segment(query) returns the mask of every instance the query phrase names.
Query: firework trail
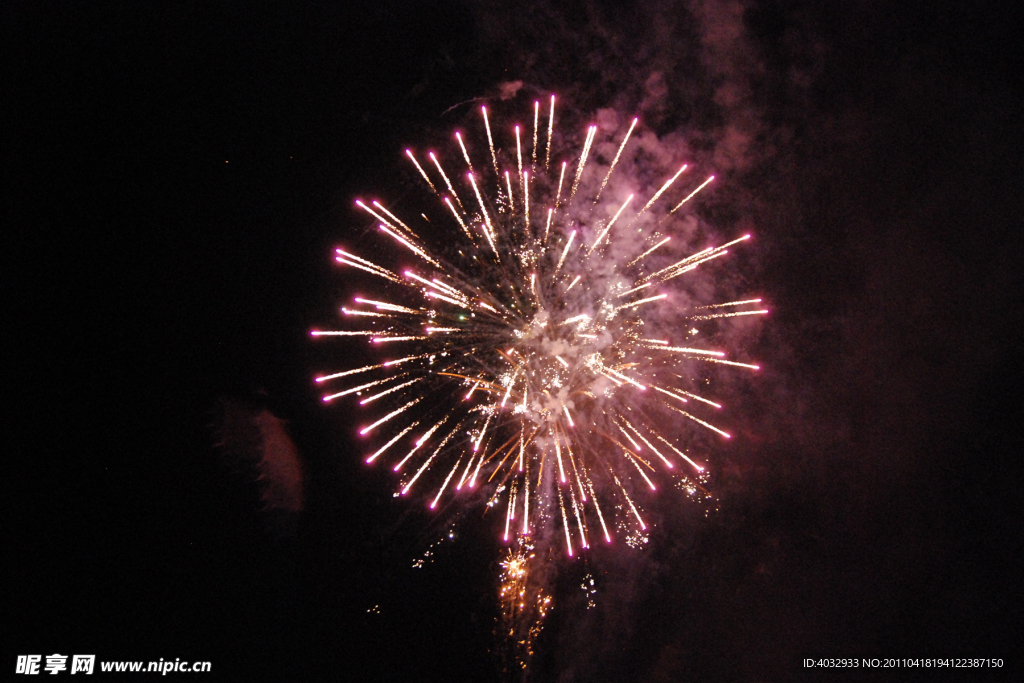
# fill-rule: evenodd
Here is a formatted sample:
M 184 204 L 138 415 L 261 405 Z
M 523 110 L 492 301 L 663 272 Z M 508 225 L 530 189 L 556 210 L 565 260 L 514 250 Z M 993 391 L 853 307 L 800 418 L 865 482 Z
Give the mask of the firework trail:
M 367 439 L 366 463 L 385 463 L 398 474 L 400 495 L 420 492 L 431 509 L 484 489 L 490 507 L 501 511 L 500 533 L 511 552 L 502 567 L 502 607 L 510 637 L 521 644 L 517 658 L 526 657 L 551 598 L 529 581 L 529 567 L 553 548 L 572 558 L 595 543 L 611 543 L 621 535 L 633 546 L 647 529 L 642 505 L 667 477 L 699 488 L 706 467 L 676 435 L 682 423 L 720 440 L 731 438 L 715 417 L 723 406 L 706 392 L 707 369 L 719 365 L 752 372 L 759 366 L 739 360 L 712 343 L 725 319 L 766 314 L 757 297 L 717 302 L 700 301 L 686 291 L 687 273 L 709 268 L 750 235 L 680 253 L 674 249 L 683 210 L 714 178 L 695 178 L 683 164 L 648 196 L 617 196 L 612 178 L 637 126 L 636 118 L 620 140 L 600 141 L 598 126 L 588 126 L 582 147 L 564 158 L 553 146 L 557 101 L 534 103 L 531 126 L 500 127 L 486 107 L 480 109 L 480 137 L 455 132 L 451 154 L 404 152 L 431 203 L 415 210 L 390 208 L 379 200 L 355 201 L 391 248 L 377 261 L 338 247 L 336 262 L 372 276 L 379 293 L 355 297 L 341 309 L 345 323 L 335 330 L 313 330 L 313 337 L 352 337 L 380 351 L 379 362 L 316 377 L 328 389 L 324 402 L 352 398 L 369 410 L 359 434 Z M 603 167 L 596 158 L 613 159 Z

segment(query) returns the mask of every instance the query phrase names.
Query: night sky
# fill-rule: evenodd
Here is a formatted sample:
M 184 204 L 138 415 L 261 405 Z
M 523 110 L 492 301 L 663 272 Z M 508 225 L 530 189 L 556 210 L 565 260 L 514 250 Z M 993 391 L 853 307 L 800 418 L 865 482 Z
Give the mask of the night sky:
M 9 606 L 3 609 L 3 667 L 12 672 L 17 654 L 96 654 L 99 660 L 208 659 L 214 680 L 495 681 L 495 576 L 499 547 L 496 518 L 464 509 L 455 541 L 440 544 L 422 569 L 411 566 L 449 527 L 414 504 L 394 500 L 389 473 L 362 465 L 349 407 L 323 408 L 313 375 L 348 363 L 307 333 L 332 323 L 346 283 L 330 259 L 333 246 L 366 228 L 351 200 L 389 190 L 406 146 L 449 132 L 471 99 L 498 96 L 503 82 L 522 81 L 521 108 L 554 91 L 581 126 L 599 108 L 613 107 L 662 136 L 681 135 L 697 163 L 716 170 L 721 181 L 700 211 L 725 232 L 749 228 L 756 235 L 743 274 L 773 310 L 748 351 L 765 367 L 755 381 L 732 386 L 729 418 L 738 436 L 713 457 L 718 510 L 709 516 L 684 500 L 661 501 L 650 543 L 640 550 L 599 551 L 558 571 L 555 610 L 539 640 L 532 681 L 847 680 L 876 674 L 805 671 L 803 657 L 1002 657 L 1006 668 L 985 676 L 1009 681 L 1022 663 L 1022 503 L 1023 405 L 1024 64 L 1020 18 L 998 3 L 596 2 L 567 7 L 527 2 L 378 2 L 370 3 L 6 3 L 3 12 L 5 299 L 5 468 L 3 504 Z M 284 420 L 306 466 L 304 511 L 284 526 L 261 513 L 253 477 L 215 446 L 219 400 L 247 400 Z M 588 571 L 598 579 L 597 608 L 587 611 L 578 583 Z M 944 671 L 944 680 L 974 680 L 975 672 Z

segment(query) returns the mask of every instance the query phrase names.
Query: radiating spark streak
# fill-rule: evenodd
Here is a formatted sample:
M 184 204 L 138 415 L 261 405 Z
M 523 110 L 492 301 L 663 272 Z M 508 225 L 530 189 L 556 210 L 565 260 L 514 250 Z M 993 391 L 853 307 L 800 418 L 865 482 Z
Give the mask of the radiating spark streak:
M 506 186 L 508 193 L 508 203 L 510 211 L 514 210 L 514 206 L 512 185 L 510 177 L 510 173 L 511 172 L 507 171 L 503 174 L 506 181 Z
M 731 438 L 731 435 L 704 421 L 696 417 L 691 414 L 679 409 L 672 405 L 666 404 L 670 409 L 683 415 L 709 429 L 721 435 L 726 438 Z
M 658 348 L 660 350 L 670 352 L 682 353 L 700 355 L 706 355 L 718 357 L 725 357 L 725 352 L 711 351 L 711 350 L 681 347 L 663 346 Z
M 578 527 L 581 539 L 581 546 L 585 549 L 589 548 L 586 536 L 584 523 L 581 517 L 579 507 L 576 500 L 574 490 L 570 488 L 569 491 L 569 495 L 577 522 Z
M 369 465 L 371 463 L 382 454 L 391 446 L 419 424 L 419 420 L 411 424 L 395 436 L 377 451 L 372 455 L 367 458 L 365 462 Z
M 649 486 L 652 491 L 656 489 L 653 483 L 640 467 L 634 458 L 627 452 L 625 454 L 628 461 L 631 462 Z
M 568 423 L 571 428 L 575 426 L 572 419 L 567 406 L 563 404 L 562 408 L 566 416 Z
M 443 169 L 437 158 L 433 152 L 429 152 L 428 155 L 441 175 L 449 191 L 461 208 L 464 208 L 460 199 L 449 178 Z
M 630 267 L 634 265 L 666 243 L 670 241 L 671 237 L 666 237 L 660 241 L 652 247 L 628 263 L 627 262 L 626 267 Z
M 473 450 L 475 451 L 479 450 L 479 446 L 482 441 L 491 418 L 491 415 L 488 415 L 483 427 L 480 432 L 478 437 L 475 442 L 473 446 Z
M 512 389 L 514 385 L 515 379 L 518 374 L 518 369 L 509 383 L 503 398 L 501 402 L 500 407 L 504 407 L 511 393 Z
M 646 438 L 643 435 L 638 429 L 629 422 L 624 420 L 626 426 L 630 428 L 636 435 L 639 438 L 663 461 L 668 468 L 673 469 L 674 467 L 672 463 Z
M 495 171 L 496 175 L 500 176 L 491 130 L 488 119 L 486 106 L 482 106 L 481 109 L 485 125 L 489 148 L 492 159 L 494 171 Z
M 418 237 L 413 229 L 399 219 L 378 201 L 374 199 L 373 205 L 379 209 L 399 226 L 408 232 L 413 238 L 418 239 Z M 392 224 L 387 221 L 383 221 L 390 225 Z
M 579 472 L 575 472 L 577 485 L 579 489 L 581 498 L 581 502 L 584 503 L 587 501 L 587 496 Z M 571 459 L 575 470 L 576 466 L 575 459 Z
M 467 310 L 471 310 L 471 306 L 467 302 L 461 301 L 436 292 L 428 291 L 423 294 L 429 298 L 440 299 L 454 305 L 459 306 Z
M 588 253 L 588 257 L 598 247 L 607 235 L 623 211 L 633 199 L 634 195 L 630 194 L 623 204 L 620 207 L 616 213 L 603 230 L 590 248 Z
M 543 243 L 546 244 L 548 240 L 552 216 L 554 209 L 549 208 L 546 221 L 544 234 Z
M 597 130 L 597 126 L 590 126 L 581 156 L 580 160 L 571 189 L 569 199 L 570 204 L 576 193 L 591 146 Z
M 716 314 L 712 314 L 700 316 L 687 316 L 687 319 L 696 320 L 704 320 L 752 315 L 761 315 L 766 314 L 769 312 L 766 308 L 761 310 L 736 312 Z
M 661 294 L 625 304 L 619 306 L 614 309 L 616 311 L 635 308 L 643 304 L 667 298 L 668 294 Z
M 468 483 L 470 488 L 475 488 L 476 479 L 482 466 L 484 462 L 483 454 L 481 454 L 481 458 L 479 460 L 471 478 Z
M 336 373 L 324 376 L 317 377 L 313 380 L 318 383 L 342 377 L 360 373 L 384 367 L 384 364 L 376 364 Z
M 561 363 L 565 368 L 570 368 L 569 364 L 565 360 L 561 358 L 561 356 L 556 355 L 555 357 L 557 361 Z
M 725 255 L 728 251 L 721 251 L 709 255 L 699 260 L 661 276 L 659 279 L 663 282 L 679 276 L 696 268 L 703 263 Z
M 649 209 L 688 167 L 688 164 L 684 164 L 674 176 L 666 182 L 633 218 L 630 222 L 630 226 L 634 224 L 639 217 Z
M 561 192 L 565 175 L 565 172 L 567 168 L 567 162 L 563 162 L 561 172 L 559 177 L 559 181 L 555 201 L 555 209 L 559 208 L 560 204 Z
M 754 303 L 759 303 L 763 300 L 759 298 L 757 299 L 753 299 L 729 302 L 717 304 L 695 307 L 694 310 L 709 309 L 726 307 Z
M 462 457 L 460 456 L 444 481 L 436 496 L 430 505 L 431 510 L 435 508 L 440 498 L 453 476 L 461 462 Z
M 560 323 L 559 322 L 559 326 L 567 325 L 579 322 L 586 322 L 590 320 L 591 316 L 584 313 L 569 318 Z
M 638 382 L 627 376 L 609 368 L 606 368 L 606 371 L 614 375 L 622 380 L 631 384 L 637 387 L 642 390 L 646 390 L 646 387 Z
M 427 334 L 440 333 L 456 333 L 463 332 L 462 328 L 440 327 L 425 327 L 424 330 Z
M 523 535 L 527 535 L 529 532 L 529 502 L 530 498 L 529 493 L 529 467 L 527 466 L 523 476 L 524 488 L 524 503 L 523 524 L 522 531 Z
M 448 206 L 461 228 L 468 238 L 473 242 L 473 237 L 467 226 L 448 198 L 447 197 L 443 200 Z
M 415 335 L 417 336 L 376 336 L 371 339 L 371 343 L 405 342 L 406 341 L 419 341 L 429 338 L 426 336 Z
M 528 236 L 530 234 L 529 223 L 529 171 L 524 171 L 522 175 L 523 181 L 524 207 L 524 228 Z
M 594 201 L 597 202 L 605 188 L 612 174 L 627 143 L 630 136 L 638 121 L 638 118 L 634 118 L 629 128 L 622 141 L 605 177 L 604 177 Z
M 478 201 L 484 220 L 484 232 L 494 254 L 500 263 L 500 258 L 494 240 L 493 229 L 490 218 L 472 172 L 468 176 Z
M 385 362 L 382 364 L 384 367 L 388 367 L 405 363 L 413 360 L 417 360 L 425 358 L 428 358 L 434 354 L 419 354 L 421 355 L 408 356 L 403 358 Z
M 365 271 L 396 282 L 401 282 L 397 279 L 397 275 L 371 262 L 354 255 L 346 252 L 340 249 L 336 249 L 337 256 L 335 261 L 361 269 Z
M 694 399 L 710 405 L 716 408 L 721 409 L 723 406 L 715 402 L 709 400 L 698 395 L 679 389 L 674 390 L 679 393 Z
M 510 489 L 508 497 L 508 507 L 506 515 L 506 519 L 503 540 L 507 542 L 508 540 L 508 535 L 509 527 L 511 520 L 514 500 L 513 491 Z
M 566 483 L 566 478 L 563 466 L 561 455 L 560 439 L 559 439 L 557 434 L 552 434 L 555 444 L 556 458 L 559 470 L 559 475 L 561 483 Z
M 315 337 L 324 336 L 372 336 L 378 333 L 371 331 L 323 331 L 316 330 L 311 331 L 310 335 Z
M 693 197 L 707 185 L 713 181 L 715 177 L 713 174 L 678 204 L 669 212 L 670 215 L 674 213 Z
M 381 397 L 392 393 L 413 384 L 423 380 L 423 377 L 419 377 L 404 383 L 388 389 L 375 395 L 359 401 L 359 405 L 365 405 Z
M 477 300 L 475 303 L 481 308 L 488 310 L 498 315 L 498 310 L 494 308 L 481 300 Z
M 348 315 L 366 317 L 391 318 L 395 318 L 398 316 L 387 314 L 349 309 L 344 307 L 341 310 L 343 314 Z
M 565 260 L 573 242 L 577 232 L 575 229 L 571 233 L 555 269 L 554 276 L 556 276 Z
M 427 183 L 435 194 L 437 193 L 437 190 L 429 178 L 412 153 L 410 149 L 405 149 L 406 154 L 413 163 L 423 178 Z
M 616 422 L 616 426 L 619 430 L 626 438 L 639 452 L 642 448 L 622 426 Z
M 461 292 L 442 283 L 435 279 L 428 280 L 410 271 L 405 271 L 404 275 L 409 278 L 418 281 L 426 286 L 445 293 L 446 295 L 454 297 L 461 300 L 463 305 L 467 307 L 469 302 Z
M 514 126 L 516 141 L 517 167 L 519 176 L 522 177 L 523 173 L 522 152 L 521 146 L 520 131 L 519 125 Z
M 400 471 L 404 465 L 412 456 L 430 437 L 438 429 L 447 421 L 448 417 L 447 415 L 426 432 L 416 441 L 414 446 L 404 458 L 399 463 L 394 466 L 393 470 L 396 472 Z
M 686 403 L 688 402 L 688 399 L 675 393 L 655 385 L 651 385 L 655 390 L 667 395 L 680 401 Z
M 524 441 L 525 431 L 525 424 L 523 424 L 520 434 L 520 448 L 518 458 L 518 468 L 521 473 L 524 469 L 524 457 L 525 445 Z
M 386 415 L 382 418 L 359 431 L 360 435 L 365 435 L 371 432 L 372 430 L 408 409 L 423 400 L 423 397 L 419 397 Z
M 402 490 L 401 494 L 405 496 L 419 478 L 429 467 L 432 463 L 434 459 L 446 444 L 450 440 L 457 430 L 458 426 L 445 436 L 434 451 L 425 461 L 417 472 Z
M 459 132 L 455 132 L 455 136 L 458 142 L 462 152 L 465 160 L 469 169 L 470 174 L 475 174 L 474 169 L 469 157 L 468 152 Z
M 566 293 L 572 289 L 579 281 L 580 283 L 581 276 L 577 275 L 567 288 Z
M 368 305 L 372 305 L 378 310 L 384 310 L 415 315 L 419 315 L 423 313 L 423 311 L 406 307 L 391 303 L 365 299 L 355 296 L 354 301 Z
M 536 298 L 537 295 L 536 286 L 536 273 L 531 273 L 530 278 L 530 289 L 533 294 Z
M 692 465 L 696 469 L 701 472 L 705 469 L 688 456 L 677 448 L 670 442 L 661 436 L 656 432 L 652 431 L 652 434 L 658 439 L 664 443 L 681 457 Z
M 644 338 L 637 341 L 643 342 L 649 344 L 660 346 L 666 346 L 670 343 L 666 340 L 662 340 L 648 339 Z
M 434 277 L 431 281 L 432 285 L 436 287 L 441 289 L 446 290 L 455 296 L 460 297 L 465 296 L 461 291 L 441 281 Z
M 382 223 L 387 225 L 396 230 L 401 230 L 397 225 L 391 223 L 388 219 L 374 211 L 360 200 L 356 200 L 356 205 L 372 215 Z
M 463 486 L 467 481 L 469 476 L 469 472 L 472 468 L 472 467 L 476 454 L 477 453 L 473 452 L 468 459 L 466 468 L 461 477 L 459 482 L 456 487 L 457 491 L 461 490 Z M 481 453 L 481 459 L 483 456 Z
M 724 360 L 716 358 L 703 357 L 699 359 L 704 361 L 746 368 L 755 370 L 759 370 L 760 366 L 756 365 Z
M 378 227 L 383 231 L 391 236 L 397 241 L 404 245 L 414 253 L 433 265 L 439 268 L 444 268 L 441 264 L 430 256 L 422 249 L 406 239 L 393 230 L 382 223 Z
M 489 482 L 501 471 L 504 464 L 515 450 L 515 437 L 513 436 L 492 452 L 492 454 L 486 458 L 486 463 L 494 460 L 500 453 L 504 452 L 505 454 L 500 461 L 494 468 L 490 476 L 487 480 Z M 503 485 L 512 473 L 511 468 L 506 472 L 505 476 L 501 481 Z M 513 485 L 516 482 L 513 479 Z
M 592 485 L 588 480 L 588 485 L 591 491 L 591 497 L 598 515 L 607 543 L 611 543 L 612 541 L 597 499 L 597 497 Z
M 532 159 L 531 163 L 535 168 L 537 161 L 538 139 L 539 117 L 539 101 L 535 101 L 534 114 L 533 142 L 532 153 Z
M 610 372 L 606 370 L 602 370 L 601 374 L 610 379 L 618 386 L 622 386 L 625 383 L 609 373 Z M 585 336 L 584 334 L 579 336 Z
M 555 103 L 555 96 L 552 94 L 550 109 L 548 130 L 545 161 L 545 170 L 549 167 L 551 148 L 553 127 Z
M 339 263 L 357 268 L 378 276 L 393 280 L 394 275 L 385 269 L 369 266 L 339 255 L 335 260 Z
M 563 496 L 560 487 L 558 490 L 559 505 L 561 510 L 567 545 L 568 556 L 571 557 L 573 556 L 572 544 L 567 517 L 564 504 Z
M 681 267 L 701 262 L 702 260 L 714 257 L 715 252 L 715 248 L 708 248 L 681 260 L 673 264 L 642 278 L 639 282 L 645 282 L 659 277 Z

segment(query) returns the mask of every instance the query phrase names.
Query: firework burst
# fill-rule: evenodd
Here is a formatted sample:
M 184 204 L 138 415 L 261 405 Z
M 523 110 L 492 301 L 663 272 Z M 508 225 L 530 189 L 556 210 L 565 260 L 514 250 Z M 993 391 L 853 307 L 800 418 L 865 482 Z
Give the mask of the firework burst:
M 583 144 L 564 161 L 554 149 L 555 98 L 533 105 L 533 128 L 498 129 L 482 106 L 480 143 L 456 131 L 450 155 L 404 151 L 431 204 L 388 208 L 381 200 L 355 201 L 390 247 L 376 262 L 339 247 L 336 262 L 373 276 L 380 293 L 355 297 L 343 307 L 342 329 L 313 331 L 311 335 L 362 338 L 381 354 L 377 362 L 316 377 L 316 382 L 333 388 L 322 400 L 356 399 L 369 413 L 358 433 L 367 439 L 366 463 L 386 462 L 399 476 L 399 494 L 421 493 L 431 509 L 483 489 L 489 506 L 502 511 L 501 538 L 514 547 L 503 571 L 514 595 L 537 542 L 572 556 L 595 543 L 612 543 L 618 534 L 633 542 L 647 530 L 642 503 L 670 476 L 691 491 L 700 486 L 705 468 L 686 435 L 701 431 L 714 438 L 731 438 L 714 417 L 723 406 L 706 392 L 707 368 L 726 366 L 749 372 L 758 368 L 714 344 L 723 319 L 766 314 L 755 296 L 717 303 L 702 301 L 685 287 L 688 273 L 709 268 L 750 235 L 680 253 L 671 240 L 688 243 L 681 210 L 714 180 L 691 175 L 683 164 L 646 195 L 613 178 L 638 123 L 635 118 L 620 140 L 598 141 L 598 126 L 588 126 Z

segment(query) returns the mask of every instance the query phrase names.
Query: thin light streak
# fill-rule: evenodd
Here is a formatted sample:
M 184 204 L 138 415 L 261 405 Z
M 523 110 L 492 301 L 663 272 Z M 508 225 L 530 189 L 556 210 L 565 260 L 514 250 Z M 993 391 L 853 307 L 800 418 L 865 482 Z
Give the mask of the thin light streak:
M 391 412 L 367 427 L 366 427 L 359 431 L 360 435 L 365 435 L 371 432 L 372 430 L 381 425 L 410 408 L 421 401 L 423 397 L 419 397 L 409 402 L 403 406 Z
M 412 153 L 410 149 L 405 149 L 406 154 L 413 163 L 423 178 L 427 183 L 435 194 L 437 193 L 437 189 L 430 180 L 426 173 Z
M 612 227 L 624 210 L 633 199 L 634 195 L 631 193 L 628 197 L 605 227 L 589 250 L 588 255 L 592 254 L 608 234 Z
M 712 175 L 673 208 L 668 214 L 673 214 L 706 186 L 714 180 L 715 176 Z
M 597 126 L 589 126 L 588 133 L 581 155 L 580 160 L 571 189 L 568 202 L 571 203 L 577 190 L 589 153 L 593 140 L 597 131 Z
M 685 163 L 674 176 L 663 185 L 634 217 L 629 224 L 631 225 L 636 222 L 639 217 L 648 210 L 689 166 Z
M 460 199 L 449 178 L 443 169 L 440 163 L 433 152 L 429 152 L 428 155 L 433 162 L 439 173 L 442 177 L 449 191 L 461 208 L 464 208 Z M 457 219 L 459 215 L 456 213 Z
M 638 118 L 634 118 L 618 149 L 614 158 L 601 184 L 598 192 L 595 198 L 595 203 L 599 200 L 615 168 L 632 132 L 638 122 Z

